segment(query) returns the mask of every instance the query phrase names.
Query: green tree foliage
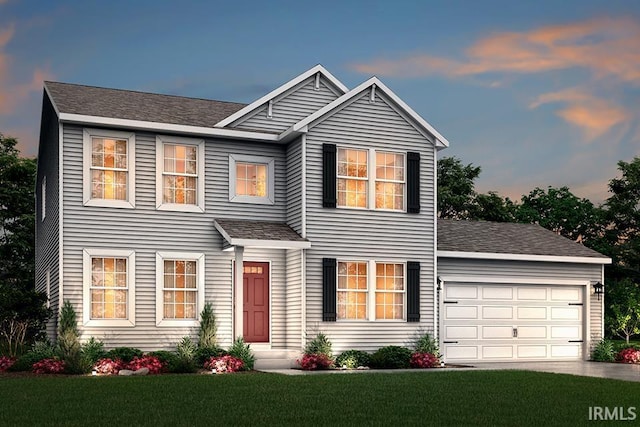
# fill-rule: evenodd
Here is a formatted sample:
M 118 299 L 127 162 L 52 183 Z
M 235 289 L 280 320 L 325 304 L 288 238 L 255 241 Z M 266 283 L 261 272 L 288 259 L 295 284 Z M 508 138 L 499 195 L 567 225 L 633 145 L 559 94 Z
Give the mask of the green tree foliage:
M 495 192 L 491 191 L 486 194 L 477 194 L 474 199 L 474 203 L 470 210 L 470 219 L 500 222 L 515 222 L 515 217 L 518 210 L 518 206 L 508 198 L 503 198 Z
M 476 167 L 471 164 L 467 165 L 463 165 L 460 159 L 453 157 L 444 157 L 438 161 L 437 175 L 438 207 L 438 218 L 461 219 L 470 219 L 474 204 L 476 193 L 474 187 L 474 181 L 479 175 L 481 171 L 481 167 Z
M 22 352 L 28 342 L 33 341 L 42 330 L 51 313 L 46 307 L 46 296 L 34 290 L 34 263 L 35 253 L 34 222 L 35 218 L 34 193 L 36 170 L 36 162 L 32 159 L 21 158 L 16 148 L 17 140 L 0 134 L 0 319 L 0 351 L 13 355 Z
M 631 336 L 640 333 L 640 287 L 630 279 L 624 279 L 613 283 L 608 287 L 607 300 L 608 301 L 605 319 L 608 330 L 613 334 L 626 340 L 627 345 Z

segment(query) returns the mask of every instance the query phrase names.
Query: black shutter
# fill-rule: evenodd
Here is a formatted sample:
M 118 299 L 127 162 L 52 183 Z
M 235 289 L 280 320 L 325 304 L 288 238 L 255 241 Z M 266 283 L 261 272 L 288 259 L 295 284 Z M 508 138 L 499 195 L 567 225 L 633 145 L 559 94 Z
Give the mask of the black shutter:
M 337 291 L 336 286 L 337 270 L 336 272 L 337 263 L 335 258 L 323 258 L 323 321 L 336 321 L 336 303 Z
M 336 155 L 337 149 L 335 144 L 323 144 L 323 207 L 335 208 L 337 203 L 336 188 L 337 174 Z
M 420 262 L 409 261 L 407 264 L 407 322 L 420 322 Z
M 420 213 L 420 153 L 414 152 L 407 152 L 407 211 L 410 213 Z

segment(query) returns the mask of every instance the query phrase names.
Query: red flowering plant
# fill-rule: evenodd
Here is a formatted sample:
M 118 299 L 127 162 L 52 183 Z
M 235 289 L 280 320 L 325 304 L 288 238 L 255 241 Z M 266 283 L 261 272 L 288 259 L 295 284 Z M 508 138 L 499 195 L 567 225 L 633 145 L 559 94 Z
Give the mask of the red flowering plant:
M 303 370 L 312 370 L 327 369 L 331 367 L 333 363 L 333 361 L 328 355 L 324 354 L 304 354 L 302 359 L 297 360 L 297 362 Z
M 120 370 L 124 369 L 124 363 L 119 359 L 114 360 L 110 358 L 102 358 L 97 361 L 93 368 L 98 374 L 105 375 L 117 375 Z
M 14 358 L 9 357 L 5 356 L 1 356 L 3 357 L 0 357 L 0 372 L 4 372 L 6 371 L 15 363 L 16 359 Z
M 166 368 L 166 364 L 160 361 L 159 357 L 148 355 L 141 357 L 134 357 L 126 366 L 127 369 L 135 371 L 140 369 L 145 368 L 149 369 L 149 374 L 159 374 L 163 372 Z
M 48 359 L 43 359 L 37 362 L 32 365 L 32 371 L 37 374 L 54 374 L 63 373 L 65 368 L 65 362 L 56 358 L 46 358 Z
M 227 355 L 223 356 L 217 357 L 212 357 L 204 363 L 204 369 L 211 370 L 216 373 L 230 373 L 237 372 L 241 370 L 243 366 L 243 361 L 233 356 Z
M 627 348 L 620 351 L 616 356 L 616 360 L 623 363 L 638 364 L 640 363 L 640 350 L 633 348 Z
M 413 368 L 430 368 L 437 367 L 439 363 L 439 359 L 437 355 L 430 353 L 415 352 L 411 354 L 410 366 Z

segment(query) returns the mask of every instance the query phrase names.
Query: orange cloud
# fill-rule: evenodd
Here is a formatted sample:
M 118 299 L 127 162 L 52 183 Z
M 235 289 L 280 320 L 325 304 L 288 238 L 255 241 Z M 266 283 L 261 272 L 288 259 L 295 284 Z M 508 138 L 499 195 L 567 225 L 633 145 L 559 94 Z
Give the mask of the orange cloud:
M 567 122 L 581 129 L 589 140 L 599 137 L 613 127 L 631 118 L 631 114 L 624 108 L 609 101 L 597 97 L 588 92 L 575 88 L 554 92 L 546 93 L 539 96 L 535 101 L 530 104 L 530 108 L 536 108 L 543 104 L 560 102 L 567 105 L 556 113 Z
M 621 81 L 640 84 L 640 22 L 627 18 L 602 18 L 572 24 L 547 26 L 524 32 L 508 32 L 498 33 L 481 39 L 466 49 L 462 59 L 443 58 L 425 54 L 414 55 L 394 60 L 388 59 L 378 59 L 368 63 L 351 64 L 351 68 L 357 71 L 372 74 L 407 77 L 438 75 L 453 77 L 482 74 L 491 72 L 534 73 L 578 67 L 589 69 L 596 78 L 611 77 Z

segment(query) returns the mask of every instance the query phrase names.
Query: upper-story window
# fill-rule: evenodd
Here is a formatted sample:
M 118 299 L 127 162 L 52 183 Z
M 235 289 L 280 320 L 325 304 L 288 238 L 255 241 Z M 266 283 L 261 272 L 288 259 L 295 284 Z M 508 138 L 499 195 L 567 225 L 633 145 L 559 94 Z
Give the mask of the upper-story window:
M 231 154 L 229 157 L 229 200 L 233 202 L 264 204 L 274 204 L 275 200 L 274 190 L 275 190 L 274 176 L 275 170 L 275 159 L 268 157 Z
M 405 154 L 399 153 L 362 149 L 337 148 L 337 207 L 362 208 L 403 211 L 405 207 Z
M 85 129 L 83 133 L 84 167 L 83 188 L 84 205 L 129 208 L 135 208 L 135 137 L 132 133 L 92 129 Z
M 162 136 L 156 138 L 157 176 L 156 186 L 157 190 L 156 200 L 158 209 L 194 212 L 204 212 L 204 140 Z

